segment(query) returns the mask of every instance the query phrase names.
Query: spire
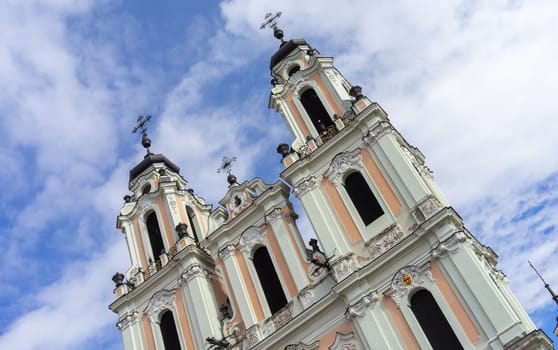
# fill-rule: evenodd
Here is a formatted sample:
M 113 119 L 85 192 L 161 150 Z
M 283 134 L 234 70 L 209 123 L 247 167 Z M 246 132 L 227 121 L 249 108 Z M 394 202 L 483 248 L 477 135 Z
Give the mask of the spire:
M 233 164 L 236 160 L 237 158 L 233 156 L 234 157 L 228 157 L 224 156 L 221 163 L 220 167 L 217 169 L 217 173 L 226 173 L 228 174 L 227 179 L 228 184 L 229 182 L 229 187 L 231 187 L 235 185 L 238 185 L 237 179 L 235 175 L 231 174 Z
M 136 133 L 140 131 L 142 135 L 142 142 L 141 140 L 143 147 L 147 149 L 146 150 L 147 153 L 145 157 L 147 157 L 152 154 L 149 148 L 151 145 L 151 141 L 149 137 L 147 135 L 147 130 L 145 126 L 150 120 L 152 116 L 148 115 L 150 116 L 138 116 L 137 121 L 138 125 L 132 130 L 132 133 Z
M 268 27 L 272 28 L 274 32 L 274 37 L 281 41 L 281 47 L 285 42 L 283 38 L 284 34 L 284 33 L 277 25 L 277 19 L 281 16 L 282 12 L 276 12 L 275 14 L 269 13 L 265 14 L 264 21 L 260 27 L 260 29 L 264 29 Z
M 555 302 L 557 305 L 558 303 L 558 295 L 552 290 L 550 286 L 544 279 L 534 266 L 532 265 L 530 261 L 528 261 L 528 262 L 531 267 L 537 274 L 544 284 L 544 286 L 549 292 L 552 298 Z

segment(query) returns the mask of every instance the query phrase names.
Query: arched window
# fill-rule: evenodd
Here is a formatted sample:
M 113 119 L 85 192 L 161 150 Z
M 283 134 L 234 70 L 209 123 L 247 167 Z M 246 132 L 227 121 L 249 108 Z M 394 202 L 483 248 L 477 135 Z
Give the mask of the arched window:
M 360 172 L 354 172 L 347 176 L 344 183 L 346 191 L 365 225 L 368 225 L 384 214 L 383 210 Z
M 165 350 L 181 350 L 180 342 L 178 337 L 178 333 L 176 327 L 173 315 L 170 310 L 166 310 L 162 315 L 160 322 L 160 328 Z
M 269 254 L 266 247 L 260 247 L 255 252 L 253 258 L 254 265 L 271 312 L 273 314 L 287 304 L 287 301 L 278 276 L 276 272 Z
M 158 258 L 164 250 L 164 246 L 159 225 L 155 212 L 151 212 L 153 213 L 149 214 L 146 220 L 146 224 L 147 228 L 153 256 L 154 260 Z
M 457 349 L 463 349 L 463 348 L 441 310 L 430 292 L 426 290 L 420 290 L 413 295 L 410 301 L 412 311 L 431 345 L 434 350 Z
M 328 113 L 317 94 L 313 89 L 308 89 L 302 93 L 300 99 L 303 106 L 306 112 L 310 118 L 319 134 L 334 124 Z
M 189 206 L 186 206 L 187 215 L 188 215 L 193 236 L 194 240 L 199 243 L 199 237 L 197 227 L 198 223 L 193 209 Z

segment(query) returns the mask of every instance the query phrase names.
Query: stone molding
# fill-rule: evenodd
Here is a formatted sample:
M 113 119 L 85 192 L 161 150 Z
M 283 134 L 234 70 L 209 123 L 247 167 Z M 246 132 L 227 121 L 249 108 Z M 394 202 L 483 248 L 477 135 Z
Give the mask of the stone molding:
M 300 342 L 297 344 L 292 344 L 288 345 L 283 349 L 286 350 L 318 350 L 319 348 L 319 341 L 315 341 L 315 342 L 310 344 L 306 344 L 302 342 Z
M 282 212 L 280 208 L 275 208 L 265 214 L 265 220 L 270 223 L 273 223 L 280 219 L 282 216 Z
M 262 329 L 264 336 L 267 336 L 274 332 L 278 329 L 285 325 L 292 320 L 294 315 L 293 313 L 294 303 L 291 301 L 285 306 L 274 314 L 271 317 L 264 321 Z
M 265 241 L 263 236 L 261 232 L 255 227 L 250 227 L 241 235 L 238 246 L 242 253 L 247 254 L 245 255 L 250 255 L 254 246 L 259 245 L 265 245 Z
M 366 309 L 377 301 L 379 297 L 376 291 L 374 291 L 362 297 L 359 301 L 354 304 L 349 306 L 346 311 L 345 314 L 346 319 L 350 321 L 357 317 L 361 317 L 364 316 Z
M 259 330 L 259 326 L 256 324 L 246 330 L 246 338 L 248 341 L 249 347 L 250 347 L 258 343 L 261 339 L 260 333 Z
M 427 219 L 435 214 L 442 207 L 438 199 L 431 195 L 429 195 L 411 210 L 412 215 L 418 223 L 422 223 Z
M 192 280 L 197 277 L 202 277 L 208 279 L 212 278 L 211 277 L 211 272 L 204 267 L 198 264 L 195 264 L 188 267 L 188 268 L 183 271 L 178 281 L 181 284 L 186 283 Z
M 175 290 L 166 290 L 164 289 L 157 292 L 153 295 L 149 301 L 144 313 L 148 315 L 152 323 L 158 323 L 158 317 L 161 311 L 167 309 L 173 311 L 175 310 L 175 306 L 176 294 Z
M 344 334 L 337 332 L 336 335 L 334 343 L 330 346 L 329 347 L 330 350 L 358 350 L 359 348 L 354 338 L 354 336 L 353 332 L 348 333 Z
M 324 174 L 324 176 L 330 180 L 335 186 L 341 183 L 343 175 L 348 171 L 352 169 L 360 170 L 360 169 L 364 168 L 362 161 L 361 153 L 359 148 L 352 151 L 343 152 L 335 156 L 332 160 L 328 168 Z
M 219 259 L 220 259 L 223 261 L 227 260 L 229 258 L 234 255 L 236 248 L 233 244 L 228 244 L 221 249 L 219 250 L 218 255 Z
M 332 265 L 333 273 L 336 281 L 340 281 L 348 276 L 353 272 L 359 267 L 355 255 L 352 253 L 339 259 Z
M 389 122 L 385 121 L 380 121 L 376 126 L 369 130 L 369 131 L 366 136 L 365 135 L 362 139 L 365 144 L 370 146 L 376 142 L 382 136 L 388 132 L 394 132 L 393 128 Z
M 410 294 L 408 293 L 418 287 L 422 287 L 426 284 L 434 282 L 430 268 L 430 261 L 421 266 L 407 266 L 399 270 L 393 277 L 390 288 L 386 294 L 391 297 L 399 308 L 402 300 Z
M 134 312 L 127 314 L 120 319 L 117 323 L 116 325 L 119 330 L 122 331 L 134 323 L 137 322 L 139 313 L 135 310 Z
M 455 253 L 458 249 L 460 244 L 467 240 L 467 235 L 462 231 L 457 231 L 444 241 L 440 243 L 433 249 L 431 253 L 432 259 L 437 259 L 441 258 L 449 253 Z
M 318 183 L 317 179 L 313 176 L 307 178 L 293 188 L 293 192 L 295 196 L 295 197 L 300 198 L 301 196 L 317 187 Z
M 366 245 L 368 249 L 372 259 L 374 259 L 380 256 L 388 250 L 394 246 L 403 239 L 405 235 L 401 227 L 397 224 L 393 224 L 381 233 L 376 237 L 369 241 Z
M 314 303 L 314 293 L 312 289 L 308 288 L 304 290 L 299 294 L 299 299 L 304 309 L 308 308 L 310 306 Z

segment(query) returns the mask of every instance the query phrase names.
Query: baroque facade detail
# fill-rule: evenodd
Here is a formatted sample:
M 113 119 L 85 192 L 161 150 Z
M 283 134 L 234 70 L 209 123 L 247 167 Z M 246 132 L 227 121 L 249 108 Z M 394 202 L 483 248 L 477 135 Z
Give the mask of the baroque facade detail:
M 374 291 L 364 296 L 356 303 L 348 307 L 345 313 L 345 317 L 349 320 L 355 319 L 353 318 L 357 317 L 362 317 L 366 311 L 369 306 L 378 301 L 378 295 L 376 291 Z
M 441 210 L 441 205 L 437 198 L 433 196 L 429 196 L 422 201 L 412 210 L 412 214 L 415 219 L 418 223 L 421 223 L 436 213 L 440 208 Z
M 300 342 L 297 344 L 290 344 L 286 346 L 284 350 L 318 350 L 319 346 L 319 341 L 317 341 L 310 344 L 306 344 L 302 342 Z
M 158 323 L 158 317 L 161 312 L 166 309 L 171 310 L 171 311 L 175 309 L 176 291 L 174 290 L 160 290 L 153 295 L 144 311 L 149 317 L 152 323 Z
M 265 245 L 265 240 L 258 228 L 250 227 L 241 235 L 238 246 L 241 251 L 246 255 L 248 255 L 252 252 L 253 248 L 257 245 Z
M 409 292 L 418 287 L 424 286 L 427 283 L 434 281 L 430 269 L 430 264 L 429 262 L 421 266 L 408 266 L 401 269 L 396 273 L 392 280 L 390 289 L 386 294 L 392 297 L 398 307 L 399 307 L 404 298 L 408 296 Z
M 265 216 L 266 221 L 270 222 L 268 223 L 273 223 L 278 220 L 282 217 L 282 212 L 280 208 L 274 208 L 274 209 L 268 212 Z
M 311 176 L 302 181 L 302 182 L 293 188 L 293 192 L 296 197 L 299 198 L 307 192 L 312 190 L 317 187 L 318 183 L 318 182 L 316 178 L 317 177 Z
M 362 138 L 362 139 L 365 144 L 370 146 L 376 142 L 382 136 L 388 132 L 394 131 L 393 130 L 393 128 L 389 122 L 385 121 L 380 121 L 376 126 L 369 130 L 368 134 Z
M 178 281 L 181 284 L 186 283 L 192 280 L 197 277 L 202 277 L 208 279 L 212 278 L 211 277 L 211 272 L 202 266 L 198 264 L 193 264 L 195 265 L 190 265 L 181 275 L 181 276 Z
M 339 154 L 334 157 L 324 175 L 324 176 L 330 180 L 333 184 L 338 185 L 342 180 L 343 175 L 348 171 L 352 169 L 359 169 L 364 167 L 362 162 L 362 158 L 360 153 L 360 149 L 357 148 L 356 150 L 344 152 Z
M 355 339 L 353 332 L 347 334 L 343 334 L 338 332 L 337 331 L 336 336 L 334 343 L 330 346 L 329 347 L 330 350 L 358 350 L 362 349 L 358 345 Z
M 218 253 L 218 255 L 219 259 L 223 261 L 224 261 L 233 256 L 236 249 L 234 245 L 233 244 L 229 244 L 220 249 Z
M 368 249 L 372 259 L 374 259 L 380 256 L 394 246 L 400 241 L 402 240 L 405 235 L 401 227 L 396 224 L 394 224 L 386 229 L 376 237 L 369 241 L 366 245 Z
M 123 317 L 117 322 L 117 328 L 121 331 L 125 329 L 134 323 L 137 322 L 139 313 L 135 310 L 134 312 L 127 314 Z
M 459 247 L 459 245 L 467 240 L 467 235 L 462 231 L 458 231 L 453 234 L 447 239 L 436 246 L 432 251 L 431 255 L 433 259 L 438 259 L 449 253 L 455 253 Z

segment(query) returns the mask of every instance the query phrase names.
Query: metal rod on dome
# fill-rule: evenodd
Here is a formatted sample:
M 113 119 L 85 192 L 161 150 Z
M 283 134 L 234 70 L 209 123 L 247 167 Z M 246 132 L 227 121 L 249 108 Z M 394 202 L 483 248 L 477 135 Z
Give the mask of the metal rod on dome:
M 546 282 L 542 276 L 538 271 L 532 264 L 529 260 L 528 262 L 532 269 L 536 272 L 539 277 L 543 282 L 544 283 L 544 287 L 548 290 L 551 295 L 553 300 L 558 304 L 558 295 L 551 289 L 550 285 Z
M 147 155 L 148 155 L 152 154 L 149 148 L 151 145 L 151 141 L 149 137 L 147 135 L 147 129 L 145 126 L 151 119 L 151 118 L 150 114 L 149 116 L 138 116 L 137 121 L 138 125 L 137 126 L 133 128 L 132 133 L 136 134 L 139 130 L 140 131 L 142 135 L 142 144 L 145 149 L 146 147 Z
M 223 156 L 222 161 L 220 166 L 217 170 L 217 173 L 227 173 L 228 175 L 227 180 L 230 186 L 237 184 L 237 177 L 232 174 L 231 173 L 233 164 L 236 160 L 238 158 L 234 157 L 236 156 L 230 157 Z
M 264 29 L 268 27 L 272 28 L 274 32 L 274 36 L 283 43 L 285 42 L 283 39 L 284 33 L 277 25 L 277 19 L 281 16 L 282 12 L 276 12 L 275 14 L 269 13 L 266 14 L 264 18 L 264 22 L 261 24 L 260 29 Z

